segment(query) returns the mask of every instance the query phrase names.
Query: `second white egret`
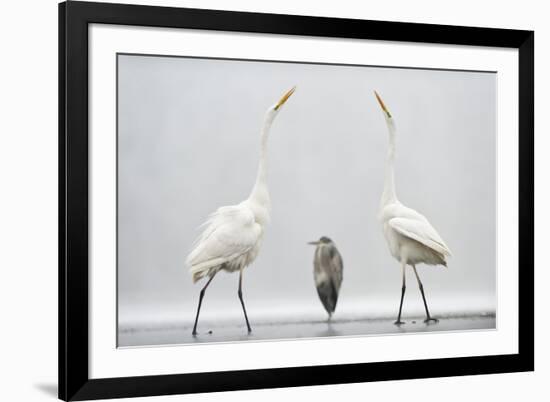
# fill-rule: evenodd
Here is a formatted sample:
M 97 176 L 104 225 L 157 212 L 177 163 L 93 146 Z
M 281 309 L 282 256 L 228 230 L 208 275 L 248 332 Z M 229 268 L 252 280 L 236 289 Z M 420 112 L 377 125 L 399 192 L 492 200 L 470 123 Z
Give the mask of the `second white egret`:
M 406 266 L 409 265 L 413 268 L 422 296 L 426 314 L 426 322 L 438 322 L 435 318 L 431 317 L 425 297 L 424 288 L 415 266 L 420 263 L 431 265 L 441 265 L 446 266 L 446 257 L 451 255 L 450 250 L 435 229 L 423 215 L 414 210 L 403 205 L 398 199 L 396 194 L 394 172 L 395 146 L 396 127 L 392 116 L 379 95 L 375 92 L 375 96 L 383 111 L 388 130 L 389 140 L 389 145 L 386 163 L 385 183 L 380 205 L 379 218 L 383 226 L 383 232 L 392 256 L 401 263 L 402 271 L 402 290 L 398 316 L 395 324 L 402 324 L 401 315 L 406 286 Z

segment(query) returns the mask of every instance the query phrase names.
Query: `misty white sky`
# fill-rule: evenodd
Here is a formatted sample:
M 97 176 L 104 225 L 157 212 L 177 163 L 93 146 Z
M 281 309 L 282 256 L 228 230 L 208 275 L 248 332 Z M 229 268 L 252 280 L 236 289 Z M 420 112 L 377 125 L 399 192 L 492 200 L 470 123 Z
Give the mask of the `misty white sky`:
M 397 191 L 400 201 L 426 215 L 454 253 L 448 268 L 420 266 L 419 270 L 433 312 L 464 308 L 489 309 L 495 308 L 496 232 L 496 74 L 483 73 L 402 69 L 118 55 L 118 287 L 120 321 L 170 314 L 192 321 L 202 282 L 193 286 L 185 261 L 202 223 L 218 206 L 238 203 L 247 197 L 255 179 L 259 146 L 259 132 L 266 109 L 294 84 L 298 88 L 274 122 L 269 141 L 269 182 L 273 211 L 259 258 L 245 272 L 243 289 L 251 321 L 265 310 L 284 309 L 284 314 L 296 316 L 310 309 L 325 317 L 313 283 L 313 248 L 305 243 L 324 235 L 333 238 L 344 259 L 344 278 L 337 311 L 352 309 L 376 312 L 397 310 L 401 287 L 400 266 L 389 254 L 376 214 L 382 189 L 387 137 L 383 115 L 373 95 L 374 88 L 380 93 L 395 118 L 398 130 L 396 173 Z M 223 309 L 236 316 L 242 314 L 237 296 L 238 275 L 222 273 L 216 276 L 205 297 L 204 314 L 217 314 Z M 404 311 L 422 306 L 413 273 L 409 272 Z

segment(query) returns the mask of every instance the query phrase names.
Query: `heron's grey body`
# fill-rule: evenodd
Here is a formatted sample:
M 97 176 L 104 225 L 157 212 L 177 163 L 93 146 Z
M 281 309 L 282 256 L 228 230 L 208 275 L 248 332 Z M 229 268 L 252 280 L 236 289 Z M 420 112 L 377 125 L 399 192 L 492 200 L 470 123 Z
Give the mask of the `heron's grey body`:
M 319 297 L 330 318 L 335 310 L 341 285 L 343 278 L 343 261 L 341 256 L 333 241 L 327 237 L 321 237 L 320 241 L 310 243 L 316 246 L 314 257 L 314 278 Z

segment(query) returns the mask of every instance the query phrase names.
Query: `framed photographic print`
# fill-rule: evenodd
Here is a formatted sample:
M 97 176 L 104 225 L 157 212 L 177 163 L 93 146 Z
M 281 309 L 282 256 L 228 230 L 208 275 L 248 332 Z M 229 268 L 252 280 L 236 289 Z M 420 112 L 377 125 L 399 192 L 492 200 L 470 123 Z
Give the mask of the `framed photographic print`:
M 59 233 L 59 398 L 78 400 L 525 371 L 534 370 L 533 255 L 534 32 L 526 31 L 69 1 L 59 5 Z

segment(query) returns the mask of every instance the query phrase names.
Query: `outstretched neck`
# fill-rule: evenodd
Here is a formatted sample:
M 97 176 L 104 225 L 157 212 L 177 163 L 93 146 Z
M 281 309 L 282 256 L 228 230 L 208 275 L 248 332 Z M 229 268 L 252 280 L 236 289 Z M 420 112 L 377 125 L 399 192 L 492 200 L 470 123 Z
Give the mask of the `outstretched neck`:
M 264 120 L 264 124 L 261 131 L 260 156 L 256 179 L 254 186 L 248 199 L 259 204 L 264 205 L 269 209 L 270 200 L 267 182 L 267 172 L 268 168 L 267 151 L 267 145 L 270 129 L 275 115 L 270 109 L 267 114 Z
M 389 140 L 387 158 L 386 158 L 384 190 L 383 191 L 381 201 L 381 207 L 397 201 L 397 198 L 395 186 L 394 163 L 395 157 L 395 128 L 393 120 L 387 120 L 388 130 L 388 136 Z

